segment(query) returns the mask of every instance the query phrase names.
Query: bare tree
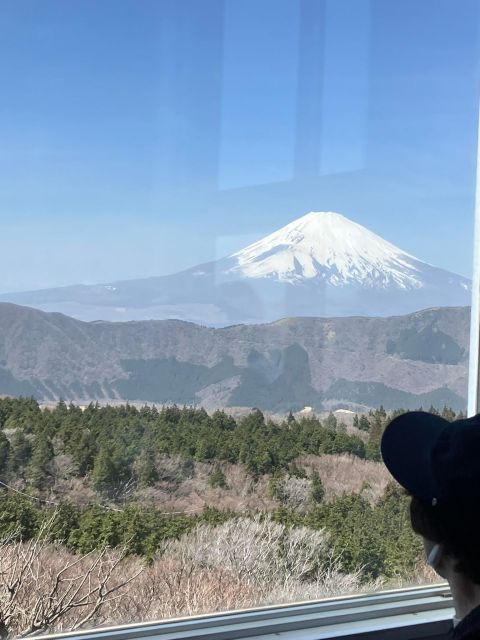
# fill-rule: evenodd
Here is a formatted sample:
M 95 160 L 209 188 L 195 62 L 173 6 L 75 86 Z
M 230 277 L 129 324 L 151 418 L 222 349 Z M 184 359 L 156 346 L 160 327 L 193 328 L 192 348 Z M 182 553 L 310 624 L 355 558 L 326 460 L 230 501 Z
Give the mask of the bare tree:
M 266 515 L 251 518 L 234 518 L 216 527 L 200 525 L 179 540 L 166 543 L 162 553 L 147 568 L 141 559 L 133 556 L 125 557 L 125 550 L 104 549 L 80 556 L 72 553 L 60 544 L 50 544 L 55 517 L 44 523 L 38 536 L 29 542 L 17 542 L 13 536 L 0 542 L 0 640 L 13 636 L 26 637 L 47 631 L 58 632 L 115 623 L 126 623 L 283 602 L 304 600 L 358 591 L 360 587 L 360 573 L 346 574 L 340 570 L 339 558 L 332 553 L 327 533 L 300 527 L 292 528 L 275 522 Z M 369 591 L 375 585 L 361 585 Z
M 236 609 L 253 606 L 258 600 L 259 595 L 254 588 L 232 572 L 222 568 L 207 568 L 197 566 L 191 562 L 184 561 L 171 557 L 162 557 L 146 568 L 135 587 L 134 597 L 122 599 L 118 604 L 116 620 L 126 622 L 169 618 L 223 610 Z
M 340 559 L 332 554 L 326 532 L 322 530 L 316 531 L 304 527 L 290 528 L 275 522 L 269 518 L 257 516 L 251 519 L 247 518 L 232 519 L 215 528 L 205 525 L 200 526 L 177 541 L 168 544 L 165 551 L 167 557 L 177 558 L 183 565 L 215 569 L 223 569 L 240 578 L 244 584 L 250 585 L 261 598 L 270 600 L 272 592 L 284 593 L 283 601 L 287 594 L 307 591 L 311 598 L 314 591 L 317 597 L 359 590 L 360 570 L 354 574 L 344 574 L 340 568 Z
M 11 537 L 0 542 L 0 638 L 7 638 L 12 635 L 23 637 L 37 634 L 49 630 L 75 630 L 94 622 L 98 624 L 102 622 L 102 609 L 125 596 L 127 586 L 137 578 L 143 570 L 143 565 L 132 571 L 124 571 L 125 550 L 113 551 L 105 548 L 98 552 L 75 556 L 59 545 L 52 545 L 48 540 L 56 515 L 43 523 L 36 538 L 25 543 L 16 541 Z
M 290 507 L 290 508 L 302 511 L 306 510 L 309 503 L 310 495 L 312 484 L 311 480 L 304 478 L 298 478 L 294 476 L 287 476 L 279 481 L 277 489 L 282 502 Z

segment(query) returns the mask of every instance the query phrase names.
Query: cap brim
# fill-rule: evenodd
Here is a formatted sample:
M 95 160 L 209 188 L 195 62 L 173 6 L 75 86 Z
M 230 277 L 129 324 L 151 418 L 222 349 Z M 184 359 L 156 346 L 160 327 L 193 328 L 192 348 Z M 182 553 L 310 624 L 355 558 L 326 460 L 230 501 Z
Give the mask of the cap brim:
M 451 424 L 448 421 L 436 415 L 418 411 L 404 414 L 392 420 L 385 430 L 381 443 L 381 451 L 384 462 L 391 474 L 399 483 L 413 495 L 424 500 L 430 501 L 438 495 L 439 489 L 432 466 L 432 453 L 442 431 Z

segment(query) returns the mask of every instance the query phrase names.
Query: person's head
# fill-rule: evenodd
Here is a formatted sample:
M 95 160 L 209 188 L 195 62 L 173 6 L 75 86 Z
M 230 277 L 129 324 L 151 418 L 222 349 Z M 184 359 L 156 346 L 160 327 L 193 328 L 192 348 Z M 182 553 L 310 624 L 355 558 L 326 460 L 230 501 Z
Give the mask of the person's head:
M 464 508 L 455 508 L 429 505 L 412 495 L 410 506 L 410 512 L 412 527 L 415 532 L 423 537 L 426 555 L 428 558 L 435 547 L 439 550 L 429 564 L 444 578 L 449 577 L 445 561 L 451 559 L 450 565 L 453 570 L 466 576 L 474 583 L 480 585 L 480 509 Z
M 473 583 L 480 585 L 480 416 L 451 423 L 438 416 L 422 412 L 411 412 L 394 419 L 385 430 L 381 445 L 384 462 L 394 477 L 411 495 L 410 515 L 413 530 L 423 537 L 427 556 L 432 559 L 431 564 L 441 576 L 449 578 L 452 571 L 462 574 Z

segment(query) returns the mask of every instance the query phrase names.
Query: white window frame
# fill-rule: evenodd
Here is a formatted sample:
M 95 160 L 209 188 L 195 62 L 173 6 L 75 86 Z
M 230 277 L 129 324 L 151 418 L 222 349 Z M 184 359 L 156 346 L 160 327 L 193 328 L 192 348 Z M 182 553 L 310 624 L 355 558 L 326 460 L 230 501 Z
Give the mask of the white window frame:
M 139 640 L 157 638 L 164 640 L 190 640 L 194 638 L 205 640 L 236 640 L 250 638 L 262 640 L 322 640 L 337 638 L 353 638 L 363 640 L 376 638 L 384 640 L 411 640 L 415 638 L 441 638 L 449 631 L 453 614 L 452 601 L 447 584 L 393 590 L 370 594 L 340 597 L 302 603 L 281 605 L 238 611 L 231 611 L 191 617 L 90 630 L 80 632 L 42 636 L 49 639 L 102 640 Z
M 477 159 L 476 190 L 474 220 L 473 274 L 472 283 L 470 339 L 468 382 L 468 415 L 473 416 L 480 412 L 479 372 L 480 364 L 480 109 L 479 111 L 479 119 L 477 145 Z

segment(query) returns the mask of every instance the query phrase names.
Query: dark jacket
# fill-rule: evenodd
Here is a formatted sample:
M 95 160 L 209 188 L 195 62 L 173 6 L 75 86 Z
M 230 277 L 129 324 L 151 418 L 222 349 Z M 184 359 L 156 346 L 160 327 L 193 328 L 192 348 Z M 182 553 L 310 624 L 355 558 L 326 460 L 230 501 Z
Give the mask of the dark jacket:
M 480 640 L 480 606 L 474 609 L 464 618 L 457 625 L 451 632 L 449 636 L 449 640 Z

